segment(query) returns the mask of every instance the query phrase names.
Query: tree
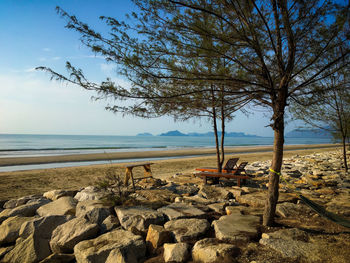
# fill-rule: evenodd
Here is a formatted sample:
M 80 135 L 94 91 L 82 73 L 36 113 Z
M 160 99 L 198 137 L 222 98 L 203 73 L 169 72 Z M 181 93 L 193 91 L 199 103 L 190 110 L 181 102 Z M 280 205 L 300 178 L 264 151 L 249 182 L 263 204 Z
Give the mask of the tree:
M 350 136 L 350 90 L 349 86 L 350 84 L 347 70 L 343 70 L 332 76 L 331 76 L 322 83 L 322 84 L 332 88 L 325 92 L 321 92 L 317 93 L 312 97 L 302 99 L 298 104 L 294 104 L 290 109 L 295 119 L 301 120 L 308 125 L 332 132 L 333 138 L 342 140 L 343 152 L 343 158 L 345 170 L 348 173 L 348 166 L 346 148 L 346 143 Z
M 268 193 L 263 219 L 263 225 L 273 225 L 278 196 L 279 176 L 283 160 L 284 128 L 285 111 L 290 101 L 314 93 L 319 82 L 341 69 L 344 65 L 339 66 L 339 61 L 349 56 L 349 6 L 340 6 L 329 0 L 312 0 L 308 1 L 292 0 L 247 1 L 239 0 L 134 0 L 140 12 L 133 14 L 133 23 L 128 24 L 109 17 L 101 17 L 111 27 L 111 35 L 103 36 L 81 22 L 61 10 L 61 15 L 68 19 L 67 27 L 81 33 L 83 43 L 110 61 L 117 63 L 120 67 L 120 72 L 131 81 L 133 88 L 129 89 L 117 85 L 109 80 L 99 84 L 89 82 L 81 70 L 76 69 L 68 63 L 67 68 L 71 76 L 67 77 L 45 68 L 56 78 L 77 84 L 84 88 L 97 91 L 101 97 L 112 96 L 117 99 L 131 98 L 140 100 L 143 106 L 139 108 L 144 112 L 151 112 L 154 108 L 154 102 L 162 98 L 176 98 L 209 92 L 211 86 L 215 92 L 220 92 L 220 87 L 224 87 L 224 93 L 239 96 L 247 96 L 253 103 L 267 107 L 271 112 L 271 126 L 274 131 L 274 143 Z M 195 66 L 197 62 L 193 58 L 198 57 L 198 49 L 210 54 L 209 59 L 214 59 L 216 55 L 224 58 L 227 64 L 222 70 L 211 72 Z M 211 18 L 220 27 L 197 23 L 193 17 L 204 15 Z M 192 41 L 193 37 L 212 39 L 215 45 L 201 46 Z M 341 44 L 344 51 L 332 60 L 327 59 Z M 115 106 L 115 110 L 135 113 L 135 107 L 123 107 Z M 207 85 L 193 85 L 193 83 L 204 83 Z M 217 46 L 225 47 L 218 50 Z

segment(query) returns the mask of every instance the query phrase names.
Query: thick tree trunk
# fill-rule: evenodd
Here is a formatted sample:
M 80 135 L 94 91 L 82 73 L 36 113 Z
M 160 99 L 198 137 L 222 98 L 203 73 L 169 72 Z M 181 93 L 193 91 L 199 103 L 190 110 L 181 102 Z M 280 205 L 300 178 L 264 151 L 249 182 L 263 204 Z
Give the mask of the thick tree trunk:
M 345 170 L 345 172 L 348 172 L 347 156 L 346 153 L 346 140 L 345 136 L 342 137 L 343 149 L 343 155 Z
M 267 226 L 271 226 L 274 224 L 274 220 L 275 212 L 279 194 L 279 180 L 281 168 L 283 160 L 284 133 L 284 120 L 283 116 L 275 120 L 274 131 L 274 140 L 273 155 L 270 174 L 269 175 L 269 181 L 267 199 L 266 198 L 265 208 L 263 216 L 263 225 Z

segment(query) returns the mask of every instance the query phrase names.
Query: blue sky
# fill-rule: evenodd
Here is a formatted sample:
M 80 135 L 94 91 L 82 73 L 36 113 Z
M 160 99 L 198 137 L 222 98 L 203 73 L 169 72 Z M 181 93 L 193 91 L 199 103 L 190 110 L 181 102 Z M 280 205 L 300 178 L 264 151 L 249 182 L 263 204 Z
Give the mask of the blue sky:
M 50 81 L 49 75 L 33 70 L 38 66 L 50 67 L 59 72 L 64 73 L 65 62 L 69 61 L 74 65 L 83 69 L 90 79 L 97 81 L 103 81 L 109 75 L 118 82 L 119 77 L 113 73 L 113 64 L 107 64 L 102 58 L 96 57 L 79 42 L 79 34 L 64 28 L 66 22 L 55 12 L 55 7 L 59 6 L 69 13 L 74 15 L 98 29 L 103 29 L 103 23 L 98 20 L 99 15 L 113 16 L 120 19 L 134 8 L 130 0 L 109 1 L 105 0 L 0 0 L 0 30 L 1 34 L 0 53 L 0 133 L 43 134 L 80 134 L 103 135 L 134 135 L 141 132 L 149 132 L 156 134 L 177 129 L 183 132 L 206 132 L 212 130 L 210 123 L 206 119 L 184 122 L 174 122 L 171 117 L 165 117 L 149 120 L 115 114 L 104 110 L 105 101 L 91 101 L 93 94 L 79 88 L 54 81 Z M 259 112 L 247 116 L 238 113 L 235 119 L 227 124 L 227 132 L 242 132 L 264 136 L 272 136 L 272 129 L 264 127 L 269 124 L 269 113 Z M 296 125 L 287 125 L 287 130 L 295 129 Z

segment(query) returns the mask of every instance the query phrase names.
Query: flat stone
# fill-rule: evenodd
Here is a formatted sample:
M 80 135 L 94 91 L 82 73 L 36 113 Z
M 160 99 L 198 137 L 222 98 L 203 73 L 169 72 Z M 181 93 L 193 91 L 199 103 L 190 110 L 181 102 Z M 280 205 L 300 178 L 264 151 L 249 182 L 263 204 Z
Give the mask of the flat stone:
M 49 242 L 51 238 L 52 231 L 58 226 L 68 221 L 70 217 L 66 216 L 50 216 L 31 220 L 22 224 L 19 234 L 20 238 L 17 239 L 15 247 L 11 251 L 7 253 L 3 259 L 4 262 L 18 263 L 27 262 L 25 263 L 37 262 L 42 260 L 49 256 L 51 253 Z
M 172 241 L 172 238 L 169 231 L 165 230 L 163 226 L 155 225 L 151 224 L 148 229 L 146 240 L 147 245 L 150 251 L 152 251 L 158 248 L 164 244 L 164 243 L 168 243 Z
M 15 242 L 16 240 L 19 236 L 19 232 L 22 224 L 33 219 L 33 217 L 24 217 L 16 216 L 14 217 L 10 217 L 3 222 L 0 226 L 0 245 Z
M 76 210 L 77 200 L 69 196 L 65 196 L 58 199 L 54 201 L 40 207 L 37 211 L 37 213 L 41 216 L 63 215 L 75 215 Z
M 247 205 L 254 207 L 264 207 L 265 203 L 266 196 L 266 192 L 262 192 L 262 191 L 260 192 L 256 192 L 239 196 L 236 197 L 236 199 L 240 204 Z
M 226 205 L 226 203 L 216 203 L 212 204 L 209 204 L 208 207 L 212 210 L 218 213 L 223 213 L 224 211 L 224 209 Z
M 206 263 L 219 262 L 232 262 L 239 252 L 238 248 L 231 244 L 220 243 L 217 239 L 211 238 L 207 238 L 196 242 L 192 250 L 192 258 L 194 262 Z
M 210 227 L 209 222 L 205 219 L 178 219 L 176 220 L 172 220 L 166 223 L 164 226 L 165 229 L 171 232 L 174 238 L 177 242 L 183 242 L 190 241 L 202 236 L 207 232 Z
M 198 195 L 203 197 L 209 200 L 211 200 L 215 202 L 222 202 L 223 200 L 227 200 L 232 198 L 233 196 L 233 194 L 229 191 L 221 187 L 219 187 L 208 185 L 203 185 L 200 190 L 199 189 Z
M 43 195 L 44 197 L 53 201 L 54 201 L 60 198 L 65 196 L 69 196 L 73 197 L 77 192 L 77 191 L 57 190 L 50 190 L 52 191 L 45 192 Z
M 241 207 L 237 206 L 226 206 L 225 209 L 225 211 L 227 215 L 236 214 L 242 214 L 241 211 Z
M 301 204 L 296 204 L 287 202 L 283 202 L 285 203 L 277 204 L 276 209 L 276 214 L 277 214 L 282 217 L 295 217 L 301 215 L 299 214 L 311 213 L 311 209 Z
M 213 221 L 212 225 L 214 226 L 215 231 L 215 235 L 219 240 L 232 242 L 237 241 L 248 241 L 258 236 L 258 228 L 260 223 L 260 219 L 258 216 L 246 215 L 237 214 L 234 214 L 223 216 L 218 220 Z
M 152 209 L 139 206 L 141 207 L 127 207 L 129 208 L 114 207 L 119 220 L 123 228 L 127 230 L 134 227 L 140 231 L 147 231 L 150 224 L 154 224 L 159 225 L 163 224 L 165 220 L 163 213 L 157 211 Z
M 13 249 L 15 247 L 13 246 L 9 246 L 7 247 L 0 247 L 0 259 L 7 253 Z
M 170 244 L 166 243 L 165 245 L 164 243 L 164 252 L 163 257 L 165 262 L 178 263 L 187 262 L 187 258 L 188 259 L 190 254 L 189 253 L 190 245 L 186 243 L 180 243 Z
M 206 213 L 199 209 L 194 206 L 184 203 L 173 203 L 169 205 L 159 208 L 157 211 L 162 213 L 166 215 L 169 220 L 179 219 L 184 218 L 198 218 L 205 217 Z
M 308 235 L 306 232 L 296 228 L 293 228 L 289 229 L 283 229 L 273 232 L 268 233 L 264 233 L 262 234 L 262 238 L 267 239 L 274 239 L 293 240 L 297 240 L 307 242 L 309 239 Z
M 95 262 L 97 263 L 102 262 L 112 263 L 113 262 L 137 262 L 141 261 L 144 257 L 146 253 L 146 246 L 141 236 L 135 235 L 129 231 L 117 229 L 102 235 L 94 239 L 88 240 L 83 241 L 77 244 L 74 248 L 74 254 L 76 259 L 78 263 L 82 263 Z
M 51 251 L 58 253 L 72 253 L 75 245 L 81 241 L 92 238 L 96 237 L 97 233 L 98 233 L 99 229 L 98 225 L 90 222 L 84 217 L 78 217 L 80 218 L 75 218 L 59 226 L 53 231 L 50 243 Z

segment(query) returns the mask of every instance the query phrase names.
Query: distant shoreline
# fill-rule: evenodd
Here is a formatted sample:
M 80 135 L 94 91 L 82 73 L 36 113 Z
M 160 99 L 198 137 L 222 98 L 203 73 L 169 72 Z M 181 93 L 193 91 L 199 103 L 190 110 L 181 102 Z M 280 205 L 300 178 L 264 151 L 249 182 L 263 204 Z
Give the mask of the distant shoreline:
M 193 157 L 209 155 L 215 155 L 215 148 L 211 147 L 212 148 L 194 148 L 174 150 L 141 151 L 137 152 L 124 152 L 104 153 L 82 154 L 63 155 L 51 156 L 21 157 L 10 157 L 0 158 L 0 166 L 4 167 L 8 166 L 31 165 L 35 165 L 55 163 L 70 163 L 75 162 L 78 167 L 80 162 L 108 161 L 123 160 L 129 160 L 129 162 L 136 161 L 140 159 L 148 159 L 182 157 Z M 271 152 L 273 147 L 271 146 L 238 146 L 236 147 L 225 147 L 225 154 L 251 153 L 266 152 Z M 314 149 L 339 147 L 339 144 L 314 144 L 310 145 L 285 145 L 285 151 L 293 150 Z

